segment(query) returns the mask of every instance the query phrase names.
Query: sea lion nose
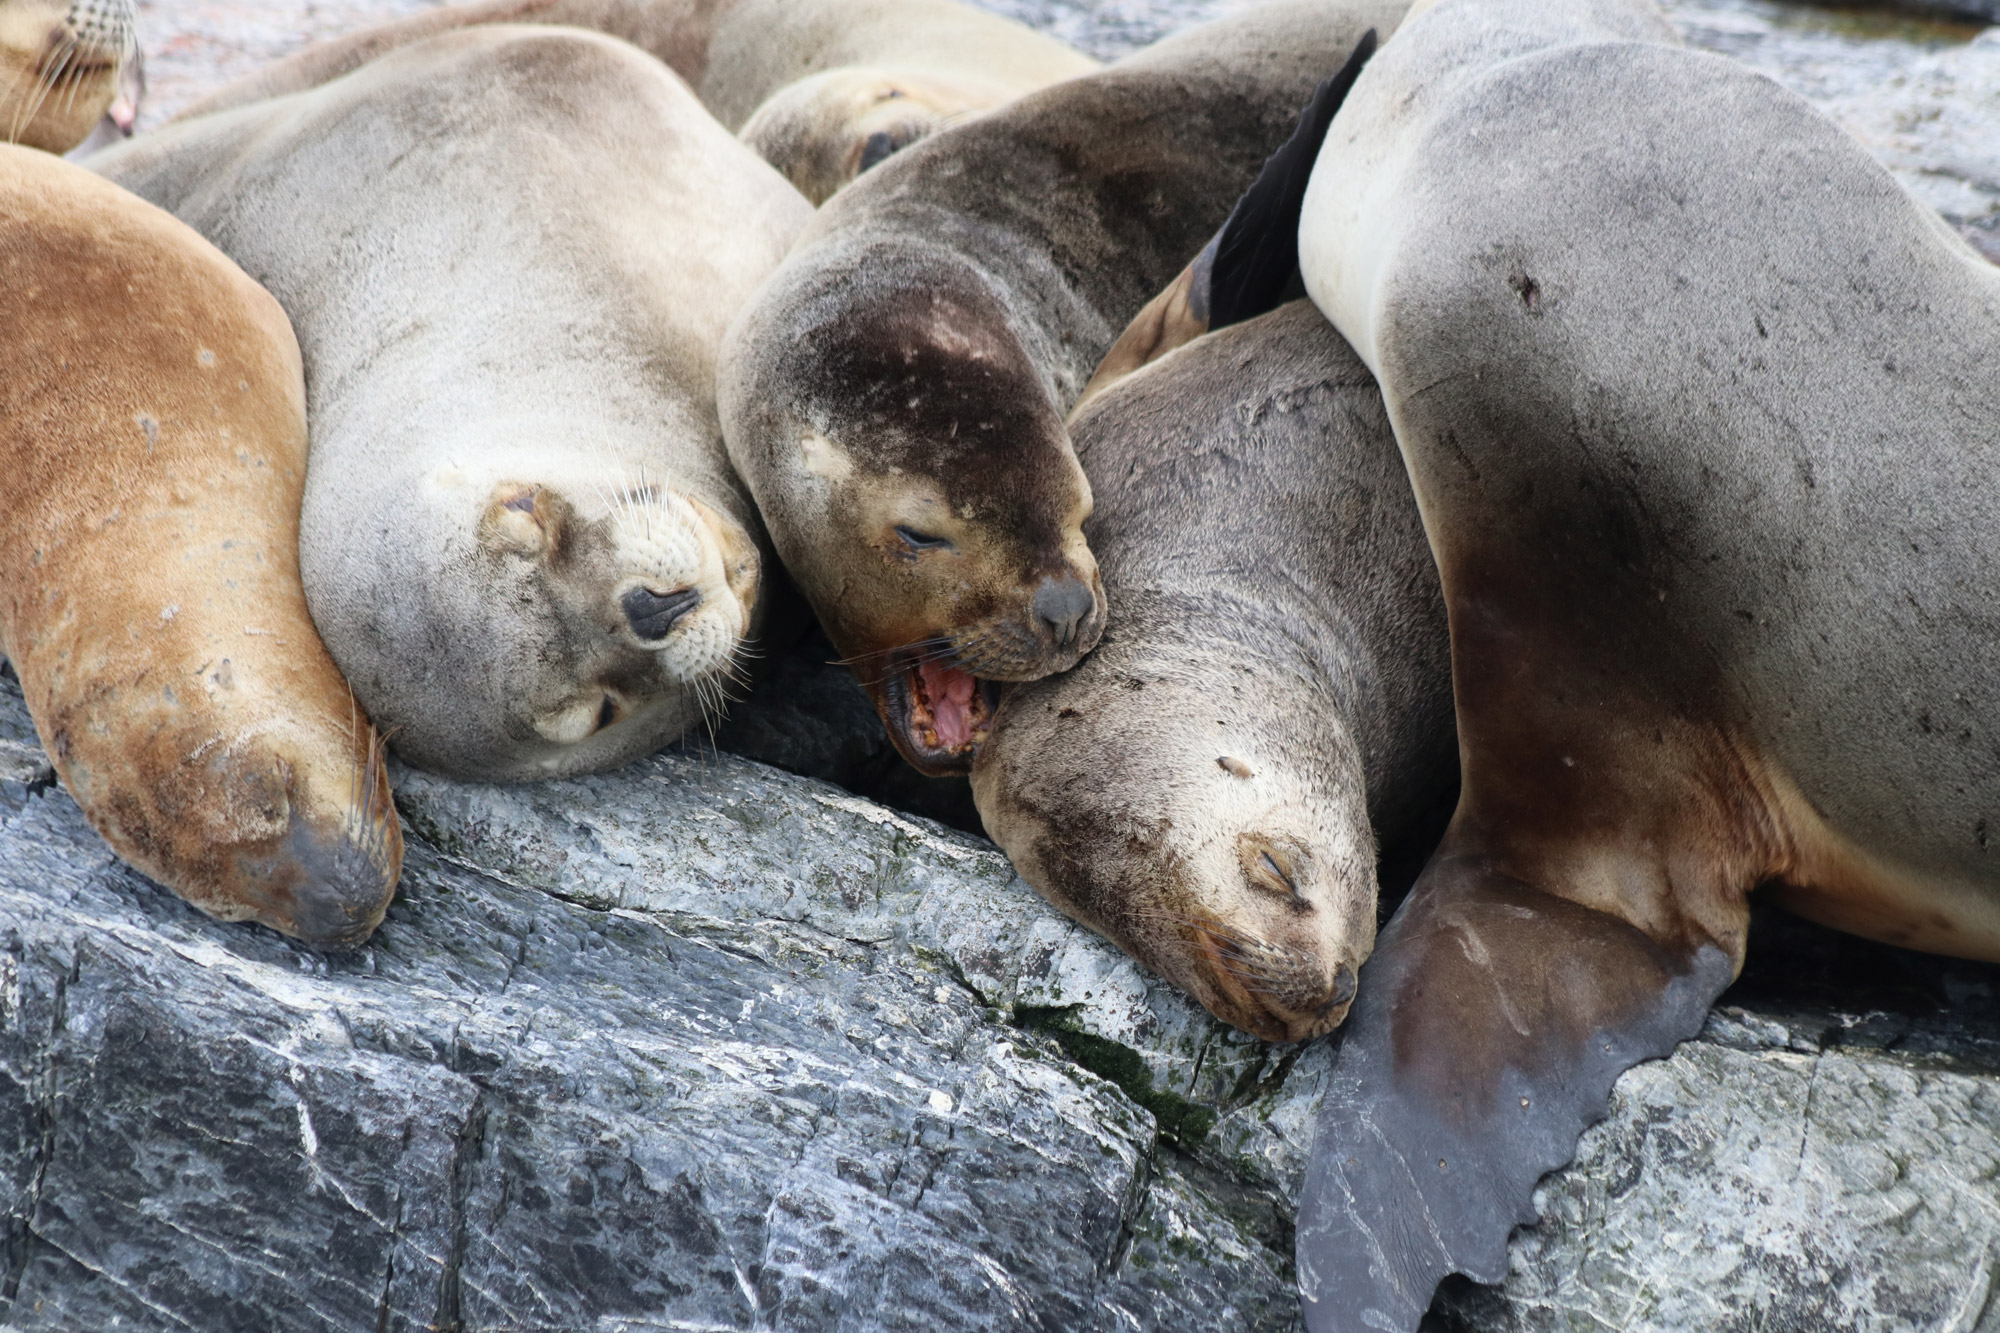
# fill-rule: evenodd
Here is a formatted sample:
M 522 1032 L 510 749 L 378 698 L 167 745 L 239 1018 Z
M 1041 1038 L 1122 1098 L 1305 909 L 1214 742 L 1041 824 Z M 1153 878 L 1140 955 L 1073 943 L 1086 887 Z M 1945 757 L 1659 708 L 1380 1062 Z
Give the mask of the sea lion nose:
M 1057 647 L 1067 647 L 1075 641 L 1079 627 L 1094 607 L 1095 599 L 1089 587 L 1073 577 L 1065 575 L 1059 578 L 1045 578 L 1038 588 L 1033 603 L 1033 610 L 1037 619 L 1048 629 Z
M 1320 1012 L 1325 1013 L 1350 1002 L 1358 990 L 1358 975 L 1353 967 L 1344 963 L 1337 966 L 1328 993 L 1328 997 Z
M 661 595 L 643 587 L 631 589 L 621 600 L 621 606 L 635 634 L 642 640 L 650 642 L 664 640 L 680 620 L 700 604 L 703 595 L 693 587 Z

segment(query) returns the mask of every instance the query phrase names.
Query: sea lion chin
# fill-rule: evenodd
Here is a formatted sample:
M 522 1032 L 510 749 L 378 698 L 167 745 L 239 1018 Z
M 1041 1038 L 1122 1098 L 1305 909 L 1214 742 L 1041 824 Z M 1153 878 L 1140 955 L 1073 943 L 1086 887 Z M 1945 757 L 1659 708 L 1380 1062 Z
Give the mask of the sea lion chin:
M 402 842 L 377 738 L 314 630 L 298 575 L 298 519 L 307 452 L 302 371 L 297 346 L 279 305 L 222 254 L 177 220 L 82 169 L 40 152 L 0 145 L 0 341 L 13 371 L 0 383 L 0 454 L 10 474 L 9 520 L 0 530 L 0 634 L 53 767 L 86 816 L 120 857 L 217 918 L 255 921 L 323 948 L 354 947 L 379 923 L 399 879 Z
M 59 154 L 68 152 L 88 138 L 117 96 L 121 69 L 135 53 L 133 0 L 0 0 L 0 140 Z

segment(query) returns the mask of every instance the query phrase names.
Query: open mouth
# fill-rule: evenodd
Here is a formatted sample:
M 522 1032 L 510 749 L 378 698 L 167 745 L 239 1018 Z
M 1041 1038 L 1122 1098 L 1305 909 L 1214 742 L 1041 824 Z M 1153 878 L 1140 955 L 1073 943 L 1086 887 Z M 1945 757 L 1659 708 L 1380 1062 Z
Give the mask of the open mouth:
M 999 687 L 919 648 L 903 650 L 891 656 L 877 695 L 877 705 L 890 738 L 907 761 L 927 776 L 940 777 L 967 774 L 979 745 L 988 738 L 997 703 Z

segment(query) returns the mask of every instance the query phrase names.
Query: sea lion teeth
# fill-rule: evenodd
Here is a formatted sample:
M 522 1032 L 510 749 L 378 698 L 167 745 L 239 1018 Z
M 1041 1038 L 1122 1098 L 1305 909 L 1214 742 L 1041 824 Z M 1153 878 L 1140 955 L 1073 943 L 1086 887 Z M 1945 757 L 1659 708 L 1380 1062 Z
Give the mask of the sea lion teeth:
M 307 452 L 303 375 L 297 345 L 279 305 L 218 250 L 171 216 L 82 169 L 36 150 L 0 145 L 0 338 L 11 372 L 0 380 L 0 456 L 9 477 L 9 515 L 0 532 L 0 633 L 47 754 L 78 806 L 118 856 L 204 911 L 227 920 L 253 920 L 322 948 L 351 948 L 366 939 L 386 910 L 400 874 L 402 843 L 378 739 L 315 632 L 298 574 L 298 523 Z
M 1100 72 L 1062 82 L 948 129 L 898 153 L 834 197 L 732 327 L 718 369 L 718 397 L 731 458 L 758 501 L 780 558 L 876 704 L 890 737 L 913 766 L 935 775 L 964 772 L 969 750 L 923 744 L 905 721 L 915 689 L 900 671 L 879 669 L 915 642 L 940 642 L 979 680 L 1020 683 L 1072 668 L 1100 638 L 1107 614 L 1099 571 L 1083 532 L 1093 494 L 1063 424 L 1066 410 L 1117 331 L 1206 240 L 1293 125 L 1328 63 L 1339 64 L 1365 29 L 1391 27 L 1402 6 L 1392 0 L 1289 0 L 1186 32 Z

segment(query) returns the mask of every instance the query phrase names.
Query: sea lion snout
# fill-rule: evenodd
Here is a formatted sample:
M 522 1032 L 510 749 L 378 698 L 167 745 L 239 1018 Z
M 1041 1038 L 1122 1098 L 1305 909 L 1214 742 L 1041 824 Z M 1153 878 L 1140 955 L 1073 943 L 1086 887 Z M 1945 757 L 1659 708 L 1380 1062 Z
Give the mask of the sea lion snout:
M 632 630 L 640 639 L 650 642 L 665 640 L 683 617 L 700 605 L 703 593 L 697 588 L 686 588 L 663 595 L 643 586 L 630 589 L 620 601 Z
M 1066 649 L 1075 644 L 1086 621 L 1096 609 L 1097 600 L 1091 588 L 1072 576 L 1066 574 L 1058 578 L 1043 578 L 1037 590 L 1032 604 L 1035 618 L 1057 648 Z
M 67 152 L 86 138 L 116 94 L 119 71 L 134 49 L 132 0 L 78 0 L 72 5 L 50 0 L 15 0 L 0 4 L 0 139 L 56 153 Z

